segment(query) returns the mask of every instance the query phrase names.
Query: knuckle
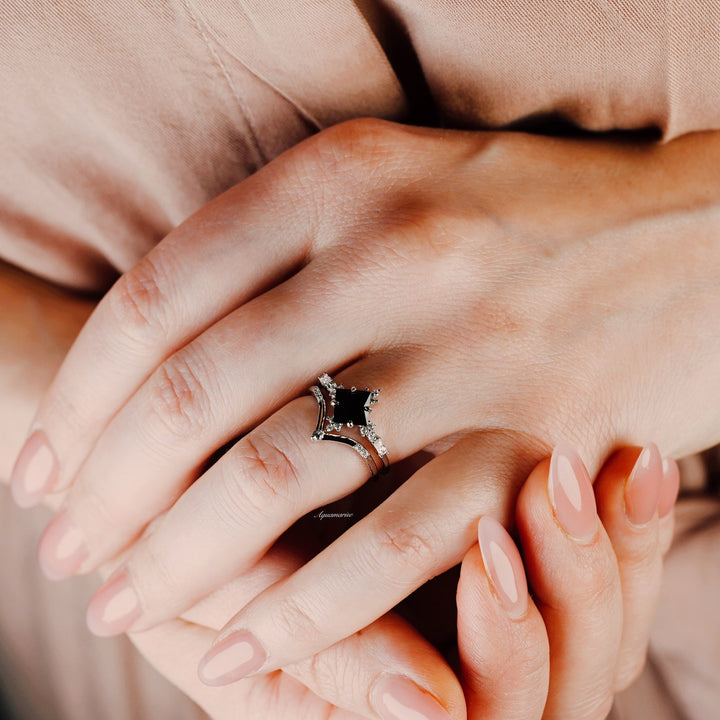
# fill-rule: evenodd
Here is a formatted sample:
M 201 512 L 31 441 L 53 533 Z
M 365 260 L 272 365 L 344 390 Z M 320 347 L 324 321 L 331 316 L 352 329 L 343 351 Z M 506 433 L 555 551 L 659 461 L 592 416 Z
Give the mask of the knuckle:
M 235 489 L 234 494 L 242 496 L 240 502 L 246 507 L 251 507 L 256 514 L 265 515 L 276 514 L 279 507 L 292 508 L 298 503 L 302 488 L 296 460 L 300 455 L 295 442 L 287 433 L 278 428 L 273 434 L 257 429 L 239 442 L 233 450 L 230 462 L 234 469 L 229 477 L 229 494 Z
M 399 517 L 382 523 L 374 530 L 371 550 L 368 556 L 377 566 L 376 570 L 390 581 L 396 583 L 408 577 L 408 571 L 414 577 L 419 575 L 430 577 L 436 575 L 438 558 L 441 554 L 438 550 L 436 533 L 426 525 L 421 527 L 411 521 L 409 522 Z
M 620 609 L 621 601 L 619 572 L 616 564 L 608 559 L 587 558 L 581 569 L 579 582 L 575 584 L 572 602 L 582 607 L 599 609 L 603 611 Z
M 297 664 L 294 668 L 297 672 L 300 680 L 306 679 L 316 692 L 323 697 L 330 698 L 347 697 L 349 692 L 354 688 L 361 689 L 358 684 L 362 681 L 357 672 L 357 665 L 354 659 L 363 652 L 354 640 L 355 636 L 351 636 L 341 643 L 332 646 L 323 652 L 315 654 L 309 658 Z
M 141 554 L 133 556 L 131 563 L 133 575 L 136 580 L 136 588 L 143 598 L 147 601 L 147 583 L 154 589 L 153 595 L 164 598 L 178 598 L 183 588 L 177 573 L 177 568 L 170 560 L 166 551 L 166 547 L 157 540 L 154 534 L 150 534 L 142 547 Z
M 371 192 L 376 182 L 389 168 L 397 166 L 398 149 L 400 145 L 400 136 L 408 135 L 401 127 L 387 121 L 370 118 L 361 118 L 349 120 L 326 129 L 312 138 L 303 154 L 303 174 L 312 179 L 312 189 L 324 198 L 323 206 L 327 209 L 343 210 L 347 213 L 350 209 L 349 202 L 361 200 L 365 193 Z
M 399 127 L 390 122 L 374 118 L 356 118 L 334 125 L 315 136 L 316 158 L 320 165 L 332 173 L 355 169 L 359 164 L 364 164 L 391 149 L 395 152 L 397 136 L 402 133 Z
M 314 646 L 324 635 L 317 620 L 305 606 L 301 597 L 291 594 L 279 602 L 277 609 L 273 616 L 274 623 L 279 632 L 287 637 L 292 637 L 295 642 L 302 645 L 309 643 Z
M 210 423 L 212 415 L 208 380 L 209 374 L 203 370 L 203 363 L 186 350 L 177 353 L 160 366 L 155 372 L 150 380 L 149 397 L 150 411 L 153 419 L 157 421 L 164 433 L 168 433 L 174 439 L 191 437 L 203 432 Z
M 168 283 L 159 263 L 147 256 L 133 269 L 119 278 L 107 297 L 108 307 L 118 327 L 125 337 L 135 343 L 146 344 L 157 342 L 158 337 L 168 336 L 169 303 L 166 290 Z

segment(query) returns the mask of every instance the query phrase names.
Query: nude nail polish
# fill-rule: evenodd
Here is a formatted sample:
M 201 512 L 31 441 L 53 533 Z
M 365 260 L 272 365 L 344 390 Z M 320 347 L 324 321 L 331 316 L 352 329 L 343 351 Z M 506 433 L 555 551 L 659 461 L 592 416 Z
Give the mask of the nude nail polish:
M 38 553 L 38 559 L 41 569 L 48 579 L 55 580 L 65 579 L 75 574 L 89 555 L 84 536 L 80 529 L 71 522 L 66 512 L 60 512 L 45 530 L 39 544 Z
M 201 681 L 207 685 L 220 686 L 233 682 L 248 676 L 259 670 L 266 663 L 267 653 L 253 634 L 245 629 L 233 633 L 210 649 L 199 663 L 198 674 Z
M 648 524 L 654 516 L 658 506 L 663 472 L 662 467 L 662 459 L 658 449 L 653 443 L 642 449 L 626 482 L 624 494 L 626 515 L 630 523 L 639 527 Z
M 142 614 L 142 610 L 138 596 L 132 584 L 129 573 L 126 568 L 112 578 L 98 590 L 89 603 L 86 615 L 86 621 L 89 629 L 97 636 L 106 637 L 120 634 L 127 631 Z
M 57 482 L 59 471 L 58 461 L 46 435 L 42 430 L 37 430 L 29 436 L 20 453 L 13 469 L 11 476 L 10 485 L 13 498 L 20 507 L 27 508 L 37 505 Z
M 517 619 L 525 615 L 528 604 L 527 582 L 522 561 L 517 547 L 503 526 L 490 516 L 483 516 L 478 523 L 478 538 L 484 566 L 500 604 L 512 618 Z
M 660 519 L 669 515 L 674 506 L 678 496 L 680 485 L 680 478 L 679 469 L 676 461 L 671 458 L 664 458 L 662 464 L 663 474 L 661 482 L 658 504 L 658 514 Z
M 573 447 L 566 443 L 559 443 L 553 451 L 550 464 L 548 483 L 549 496 L 558 522 L 569 536 L 580 542 L 588 542 L 596 535 L 598 519 L 594 494 L 589 475 L 581 459 Z
M 439 702 L 429 693 L 420 688 L 416 683 L 406 677 L 398 675 L 384 675 L 373 685 L 370 695 L 370 704 L 378 715 L 384 720 L 451 720 L 451 716 Z

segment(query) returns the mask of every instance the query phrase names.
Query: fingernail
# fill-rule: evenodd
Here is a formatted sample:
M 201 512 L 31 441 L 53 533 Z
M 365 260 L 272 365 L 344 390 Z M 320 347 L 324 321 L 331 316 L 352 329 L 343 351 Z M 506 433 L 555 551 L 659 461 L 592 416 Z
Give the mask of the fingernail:
M 59 471 L 58 461 L 45 433 L 41 430 L 37 430 L 30 435 L 25 443 L 14 466 L 11 476 L 11 492 L 16 503 L 23 508 L 32 507 L 39 503 L 57 482 Z
M 658 449 L 653 443 L 642 449 L 626 482 L 624 493 L 626 515 L 630 523 L 637 526 L 644 526 L 651 521 L 658 507 L 662 474 L 662 459 Z
M 239 680 L 255 672 L 261 668 L 267 659 L 267 654 L 255 636 L 247 630 L 240 630 L 233 633 L 216 645 L 201 659 L 198 669 L 198 674 L 201 681 L 207 685 L 220 686 Z
M 671 458 L 664 458 L 662 464 L 663 474 L 660 489 L 660 494 L 658 504 L 658 514 L 661 519 L 669 515 L 673 508 L 678 496 L 680 485 L 680 476 L 677 462 Z
M 75 574 L 89 554 L 83 534 L 78 527 L 72 524 L 66 512 L 61 512 L 50 524 L 46 529 L 40 541 L 38 552 L 38 560 L 41 568 L 48 579 L 53 580 L 65 579 Z
M 558 443 L 552 454 L 548 480 L 550 498 L 557 520 L 568 535 L 580 542 L 589 541 L 596 535 L 598 520 L 594 494 L 588 472 L 576 451 L 567 443 Z
M 527 581 L 518 549 L 503 526 L 490 516 L 483 516 L 478 523 L 478 538 L 484 566 L 500 604 L 512 618 L 517 619 L 525 615 L 528 603 Z
M 138 596 L 131 582 L 129 572 L 125 569 L 107 583 L 94 595 L 89 604 L 86 615 L 86 622 L 92 633 L 101 637 L 113 636 L 127 631 L 140 616 L 142 611 Z
M 439 702 L 429 693 L 422 689 L 410 679 L 400 675 L 384 675 L 374 685 L 370 694 L 370 704 L 378 715 L 384 720 L 450 720 L 451 716 Z

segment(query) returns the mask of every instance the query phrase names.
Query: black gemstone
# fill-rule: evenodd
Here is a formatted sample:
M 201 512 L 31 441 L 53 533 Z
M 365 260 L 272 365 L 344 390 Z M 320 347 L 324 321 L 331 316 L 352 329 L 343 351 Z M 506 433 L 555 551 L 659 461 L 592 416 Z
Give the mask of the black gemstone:
M 366 426 L 368 422 L 367 409 L 370 403 L 370 397 L 371 393 L 366 391 L 354 391 L 346 389 L 336 389 L 335 404 L 333 411 L 334 417 L 334 422 L 340 424 L 346 424 L 351 423 L 358 426 Z

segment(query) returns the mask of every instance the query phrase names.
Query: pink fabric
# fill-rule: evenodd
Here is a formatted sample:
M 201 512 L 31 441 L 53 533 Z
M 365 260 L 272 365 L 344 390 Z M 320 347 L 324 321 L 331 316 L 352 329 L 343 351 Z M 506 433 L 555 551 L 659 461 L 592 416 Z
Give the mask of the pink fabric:
M 116 274 L 128 269 L 174 226 L 211 198 L 320 127 L 365 114 L 413 122 L 427 114 L 417 103 L 427 82 L 431 109 L 446 125 L 477 128 L 498 127 L 539 116 L 556 115 L 592 131 L 657 127 L 666 139 L 695 130 L 720 128 L 720 5 L 696 0 L 674 3 L 658 0 L 315 0 L 172 0 L 157 2 L 66 0 L 0 0 L 0 257 L 57 282 L 82 289 L 103 290 Z

